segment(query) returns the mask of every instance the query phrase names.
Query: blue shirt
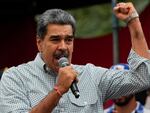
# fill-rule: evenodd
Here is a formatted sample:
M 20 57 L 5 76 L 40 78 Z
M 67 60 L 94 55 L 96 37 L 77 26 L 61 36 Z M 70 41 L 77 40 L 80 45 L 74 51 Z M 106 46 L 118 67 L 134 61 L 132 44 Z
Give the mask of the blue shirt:
M 150 113 L 150 109 L 146 109 L 141 103 L 137 101 L 137 105 L 136 108 L 130 113 Z M 113 113 L 113 111 L 115 107 L 113 104 L 112 106 L 111 106 L 103 111 L 105 112 L 103 113 Z
M 104 68 L 95 66 L 93 64 L 79 65 L 72 65 L 74 69 L 78 71 L 79 74 L 78 79 L 79 79 L 78 86 L 80 92 L 80 96 L 77 100 L 70 90 L 65 94 L 63 95 L 58 104 L 55 108 L 52 113 L 103 113 L 103 103 L 108 99 L 117 98 L 121 96 L 136 92 L 140 90 L 143 90 L 150 87 L 150 60 L 144 58 L 139 56 L 138 56 L 132 49 L 128 58 L 128 62 L 131 70 L 126 70 L 122 71 L 109 69 Z M 57 74 L 50 70 L 45 70 L 45 64 L 41 58 L 40 53 L 38 53 L 34 61 L 31 61 L 27 63 L 20 65 L 16 67 L 12 67 L 5 71 L 1 78 L 0 107 L 0 113 L 27 113 L 36 105 L 52 90 L 57 79 Z

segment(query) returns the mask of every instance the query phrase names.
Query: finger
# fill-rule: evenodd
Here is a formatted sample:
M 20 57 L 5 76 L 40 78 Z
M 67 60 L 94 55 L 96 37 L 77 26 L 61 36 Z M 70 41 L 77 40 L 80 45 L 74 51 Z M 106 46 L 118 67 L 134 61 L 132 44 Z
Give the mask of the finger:
M 113 8 L 114 12 L 118 12 L 119 8 L 119 6 L 118 8 L 117 6 Z
M 77 78 L 79 74 L 76 70 L 75 72 L 75 78 L 76 82 L 78 82 L 78 78 Z
M 78 84 L 79 80 L 79 79 L 77 78 L 75 79 Z
M 117 9 L 119 13 L 122 13 L 127 14 L 129 11 L 131 5 L 129 4 L 131 3 L 124 3 L 122 2 L 117 4 L 115 9 Z
M 116 6 L 125 6 L 127 4 L 123 2 L 120 2 L 119 4 L 118 2 Z
M 119 8 L 119 12 L 124 14 L 128 14 L 129 12 L 129 8 Z
M 76 71 L 75 70 L 76 77 L 77 77 L 79 73 Z

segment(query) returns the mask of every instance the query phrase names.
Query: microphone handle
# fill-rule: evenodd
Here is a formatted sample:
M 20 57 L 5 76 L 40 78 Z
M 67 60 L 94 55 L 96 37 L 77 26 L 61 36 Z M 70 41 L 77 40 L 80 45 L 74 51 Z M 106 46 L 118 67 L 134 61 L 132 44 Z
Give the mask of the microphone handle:
M 74 80 L 71 85 L 70 87 L 72 92 L 76 98 L 79 98 L 80 95 L 79 92 L 77 85 L 77 81 L 75 80 Z

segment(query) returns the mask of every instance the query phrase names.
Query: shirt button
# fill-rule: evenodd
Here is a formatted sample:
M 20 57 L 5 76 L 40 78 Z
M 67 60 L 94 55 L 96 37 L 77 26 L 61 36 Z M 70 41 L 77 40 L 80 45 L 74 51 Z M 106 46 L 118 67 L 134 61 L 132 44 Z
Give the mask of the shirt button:
M 63 108 L 61 108 L 61 112 L 64 112 L 66 110 Z

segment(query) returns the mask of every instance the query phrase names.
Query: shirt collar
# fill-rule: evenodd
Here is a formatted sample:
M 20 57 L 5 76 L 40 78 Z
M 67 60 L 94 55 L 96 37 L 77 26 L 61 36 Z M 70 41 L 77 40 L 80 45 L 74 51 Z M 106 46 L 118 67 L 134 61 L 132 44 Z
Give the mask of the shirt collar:
M 40 51 L 39 54 L 38 52 L 34 60 L 34 61 L 38 66 L 39 67 L 42 69 L 44 67 L 45 63 L 42 58 L 41 55 Z
M 35 58 L 35 60 L 34 60 L 37 66 L 44 71 L 46 71 L 44 72 L 52 75 L 56 75 L 56 73 L 47 66 L 47 65 L 43 60 L 41 56 L 41 54 L 42 53 L 38 52 Z

